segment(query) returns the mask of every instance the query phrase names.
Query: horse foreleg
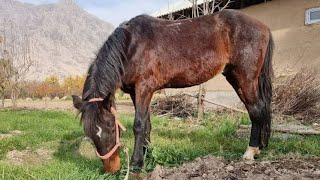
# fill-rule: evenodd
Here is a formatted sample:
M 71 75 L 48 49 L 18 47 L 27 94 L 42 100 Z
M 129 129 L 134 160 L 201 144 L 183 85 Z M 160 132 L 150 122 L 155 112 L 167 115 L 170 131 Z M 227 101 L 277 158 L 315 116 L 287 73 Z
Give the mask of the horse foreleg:
M 151 123 L 150 122 L 150 103 L 152 96 L 152 92 L 148 91 L 145 87 L 141 89 L 137 89 L 136 91 L 135 98 L 135 110 L 136 110 L 135 114 L 134 127 L 133 127 L 135 138 L 134 151 L 131 159 L 131 163 L 134 169 L 136 170 L 140 170 L 143 166 L 144 154 L 146 150 L 148 143 L 150 140 Z

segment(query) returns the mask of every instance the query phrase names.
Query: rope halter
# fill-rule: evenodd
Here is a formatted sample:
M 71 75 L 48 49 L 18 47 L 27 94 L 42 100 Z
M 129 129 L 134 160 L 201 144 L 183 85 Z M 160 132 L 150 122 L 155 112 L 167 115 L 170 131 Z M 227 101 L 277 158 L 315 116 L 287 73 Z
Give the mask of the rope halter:
M 114 147 L 106 154 L 102 156 L 96 151 L 97 156 L 104 160 L 105 160 L 111 157 L 120 146 L 121 146 L 120 137 L 119 127 L 124 131 L 126 131 L 126 128 L 120 123 L 118 115 L 116 109 L 113 107 L 111 107 L 111 112 L 115 117 L 115 123 L 116 139 L 116 143 Z M 104 100 L 101 98 L 93 98 L 88 101 L 90 102 L 99 102 Z

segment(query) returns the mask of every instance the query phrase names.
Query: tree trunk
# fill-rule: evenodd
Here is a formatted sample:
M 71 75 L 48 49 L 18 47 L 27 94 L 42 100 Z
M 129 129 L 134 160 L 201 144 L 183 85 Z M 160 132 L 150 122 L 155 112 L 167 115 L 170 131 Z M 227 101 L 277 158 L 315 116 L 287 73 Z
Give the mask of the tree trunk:
M 4 108 L 5 102 L 5 96 L 3 96 L 2 95 L 1 100 L 0 108 Z
M 11 96 L 12 106 L 13 109 L 16 109 L 17 105 L 17 100 L 16 93 L 17 93 L 15 88 L 13 88 L 11 92 Z

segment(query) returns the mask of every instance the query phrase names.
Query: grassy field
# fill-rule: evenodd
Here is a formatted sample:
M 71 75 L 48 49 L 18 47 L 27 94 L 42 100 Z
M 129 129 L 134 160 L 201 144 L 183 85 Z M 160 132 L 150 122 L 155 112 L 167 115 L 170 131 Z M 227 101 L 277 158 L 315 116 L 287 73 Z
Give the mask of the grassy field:
M 122 158 L 123 170 L 117 175 L 107 175 L 102 173 L 100 160 L 96 158 L 88 158 L 81 155 L 78 150 L 83 138 L 83 131 L 75 114 L 71 112 L 57 111 L 15 111 L 0 111 L 0 133 L 5 134 L 15 130 L 19 130 L 23 133 L 9 137 L 0 139 L 0 179 L 114 179 L 123 178 L 126 170 L 125 156 L 122 152 Z M 152 144 L 149 150 L 144 169 L 145 172 L 150 171 L 158 164 L 168 167 L 181 165 L 184 162 L 190 161 L 198 157 L 209 155 L 222 156 L 228 159 L 236 160 L 240 159 L 247 145 L 248 141 L 247 137 L 242 137 L 234 136 L 240 121 L 243 124 L 249 124 L 248 117 L 244 116 L 235 116 L 224 114 L 207 114 L 202 126 L 195 126 L 188 122 L 183 120 L 176 120 L 164 118 L 152 117 Z M 320 156 L 320 136 L 284 136 L 274 135 L 271 140 L 270 146 L 259 155 L 259 159 L 275 159 L 284 156 Z M 52 158 L 39 161 L 30 160 L 19 165 L 7 160 L 7 153 L 14 150 L 22 151 L 27 149 L 31 151 L 35 151 L 42 148 L 48 149 L 53 151 Z M 121 120 L 128 130 L 127 132 L 123 133 L 121 138 L 123 143 L 130 149 L 130 154 L 132 153 L 133 141 L 134 137 L 132 131 L 133 115 L 121 115 Z

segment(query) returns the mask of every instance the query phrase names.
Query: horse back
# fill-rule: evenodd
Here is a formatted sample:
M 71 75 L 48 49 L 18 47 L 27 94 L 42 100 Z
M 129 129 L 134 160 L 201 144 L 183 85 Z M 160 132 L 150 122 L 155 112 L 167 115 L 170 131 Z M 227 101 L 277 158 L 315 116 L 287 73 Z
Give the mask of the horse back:
M 186 87 L 196 85 L 205 82 L 224 70 L 227 65 L 231 64 L 236 66 L 241 64 L 242 59 L 250 59 L 250 61 L 257 61 L 259 55 L 267 49 L 261 46 L 264 42 L 268 42 L 268 28 L 260 22 L 236 10 L 225 10 L 214 14 L 197 18 L 173 21 L 160 19 L 144 15 L 136 17 L 128 22 L 127 27 L 132 37 L 128 54 L 130 61 L 130 74 L 136 74 L 134 78 L 130 77 L 133 84 L 136 79 L 152 79 L 154 86 L 159 88 L 168 87 Z M 254 48 L 261 48 L 256 50 Z

